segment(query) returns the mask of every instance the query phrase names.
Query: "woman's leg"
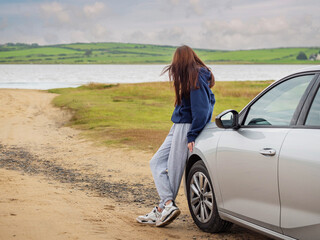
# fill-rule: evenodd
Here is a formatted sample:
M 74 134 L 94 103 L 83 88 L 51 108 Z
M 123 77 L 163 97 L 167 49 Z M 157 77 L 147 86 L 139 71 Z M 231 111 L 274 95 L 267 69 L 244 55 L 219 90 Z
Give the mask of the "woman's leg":
M 170 152 L 168 158 L 168 175 L 172 194 L 172 198 L 166 200 L 175 200 L 179 189 L 186 162 L 188 153 L 187 143 L 188 144 L 187 138 L 187 134 L 191 125 L 192 124 L 184 123 L 182 124 L 175 124 L 175 129 L 172 137 L 171 146 Z
M 164 209 L 164 205 L 167 200 L 172 200 L 173 198 L 173 194 L 169 180 L 168 173 L 168 159 L 171 147 L 172 140 L 174 133 L 176 124 L 173 124 L 172 128 L 171 128 L 169 133 L 165 140 L 159 149 L 152 158 L 150 162 L 150 166 L 156 187 L 160 198 L 160 202 L 159 207 Z
M 172 193 L 166 197 L 161 199 L 163 203 L 166 203 L 160 216 L 156 221 L 156 226 L 161 227 L 165 226 L 171 223 L 175 219 L 179 216 L 180 212 L 179 208 L 170 200 L 175 200 L 178 192 L 186 161 L 188 152 L 187 143 L 187 133 L 190 127 L 190 124 L 181 124 L 175 124 L 175 126 L 172 137 L 171 142 L 170 150 L 167 161 L 167 174 L 169 182 L 169 186 Z

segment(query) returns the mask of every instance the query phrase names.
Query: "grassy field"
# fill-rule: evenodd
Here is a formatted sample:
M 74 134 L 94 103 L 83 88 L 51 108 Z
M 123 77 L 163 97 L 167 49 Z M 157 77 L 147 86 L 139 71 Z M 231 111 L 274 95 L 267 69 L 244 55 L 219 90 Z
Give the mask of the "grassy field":
M 125 84 L 114 85 L 98 84 L 91 84 L 75 88 L 55 89 L 49 90 L 49 92 L 61 94 L 55 98 L 53 102 L 56 106 L 70 109 L 75 113 L 69 125 L 78 129 L 84 130 L 84 134 L 100 143 L 109 145 L 126 146 L 154 151 L 159 147 L 167 134 L 172 124 L 170 120 L 172 112 L 174 108 L 174 95 L 172 86 L 167 82 L 157 83 Z M 214 108 L 213 117 L 224 110 L 232 108 L 239 111 L 255 96 L 263 89 L 271 83 L 271 81 L 251 81 L 241 82 L 217 82 L 213 89 L 216 97 L 216 104 Z
M 40 46 L 35 44 L 31 45 L 23 44 L 18 44 L 0 45 L 0 64 L 15 63 L 59 64 L 138 64 L 166 64 L 170 63 L 174 51 L 176 47 L 170 46 L 164 46 L 145 44 L 113 43 L 76 43 L 72 44 L 67 44 Z M 295 58 L 302 50 L 308 57 L 312 54 L 316 54 L 320 52 L 320 47 L 308 48 L 283 48 L 269 49 L 249 50 L 227 51 L 203 49 L 195 49 L 198 55 L 208 64 L 265 64 L 319 64 L 320 61 L 298 60 Z

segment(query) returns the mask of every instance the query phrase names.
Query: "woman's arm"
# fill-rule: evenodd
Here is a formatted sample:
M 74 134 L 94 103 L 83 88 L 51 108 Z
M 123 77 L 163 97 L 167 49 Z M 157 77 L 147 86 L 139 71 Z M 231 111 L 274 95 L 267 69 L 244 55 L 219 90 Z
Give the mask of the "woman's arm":
M 190 98 L 191 106 L 192 120 L 191 127 L 187 135 L 188 141 L 188 143 L 193 142 L 194 142 L 196 138 L 200 133 L 205 126 L 211 114 L 209 111 L 211 108 L 210 94 L 210 90 L 208 86 L 204 83 L 202 79 L 199 78 L 199 89 L 194 89 L 190 91 Z

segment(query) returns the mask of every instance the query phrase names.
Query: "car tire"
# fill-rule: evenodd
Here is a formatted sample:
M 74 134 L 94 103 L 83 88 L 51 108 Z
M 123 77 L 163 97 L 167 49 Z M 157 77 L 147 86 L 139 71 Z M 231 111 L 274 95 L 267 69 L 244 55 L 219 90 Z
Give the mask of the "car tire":
M 221 219 L 219 215 L 216 203 L 214 191 L 212 183 L 210 177 L 206 168 L 202 161 L 197 161 L 191 168 L 188 174 L 187 179 L 187 196 L 189 209 L 193 219 L 197 226 L 202 230 L 206 232 L 214 233 L 223 232 L 229 230 L 232 225 L 232 223 Z

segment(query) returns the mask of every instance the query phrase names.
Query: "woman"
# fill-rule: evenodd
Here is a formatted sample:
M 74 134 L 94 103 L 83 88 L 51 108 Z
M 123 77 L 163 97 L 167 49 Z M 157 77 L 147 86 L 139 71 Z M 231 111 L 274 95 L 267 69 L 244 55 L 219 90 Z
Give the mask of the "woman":
M 154 224 L 159 227 L 167 225 L 173 221 L 180 213 L 179 208 L 175 205 L 174 201 L 177 195 L 186 162 L 188 151 L 192 152 L 196 138 L 208 122 L 210 122 L 215 101 L 214 95 L 211 90 L 215 82 L 214 77 L 209 68 L 205 65 L 191 48 L 187 46 L 181 46 L 175 51 L 172 63 L 163 70 L 162 74 L 168 72 L 169 78 L 174 83 L 175 95 L 175 108 L 171 118 L 173 125 L 168 135 L 162 145 L 150 161 L 150 165 L 155 184 L 160 198 L 160 204 L 149 213 L 138 217 L 137 222 L 145 224 Z

